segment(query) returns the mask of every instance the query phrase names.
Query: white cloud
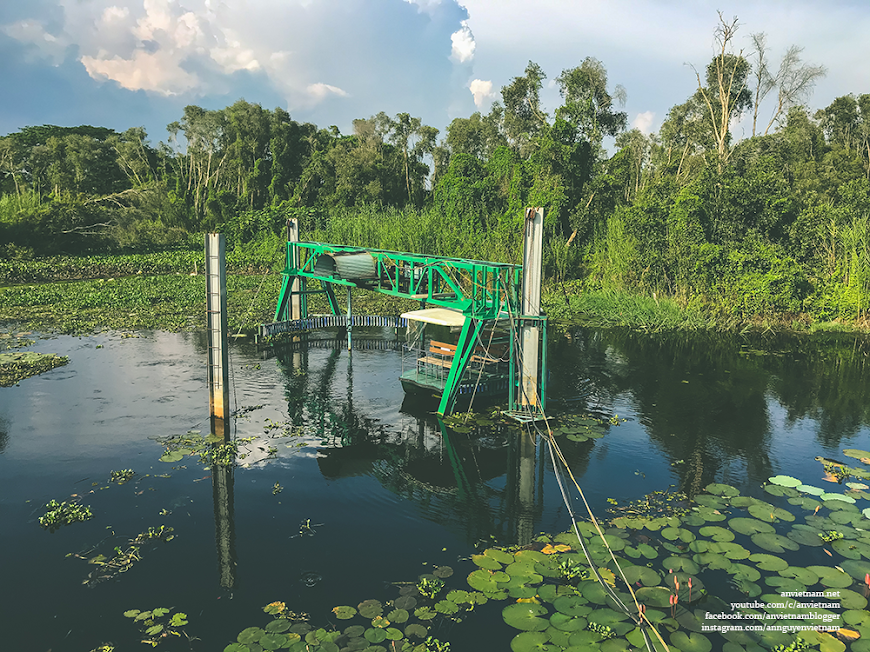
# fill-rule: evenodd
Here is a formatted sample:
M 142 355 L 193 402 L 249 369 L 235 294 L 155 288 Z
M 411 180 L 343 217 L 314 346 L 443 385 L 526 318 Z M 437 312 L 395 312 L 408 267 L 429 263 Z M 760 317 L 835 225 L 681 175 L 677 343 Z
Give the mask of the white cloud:
M 472 60 L 474 56 L 476 45 L 473 35 L 468 25 L 468 20 L 462 21 L 462 27 L 451 35 L 452 48 L 451 57 L 461 63 Z
M 648 135 L 652 130 L 653 121 L 655 117 L 655 113 L 651 111 L 646 111 L 638 114 L 632 122 L 632 127 L 639 129 L 644 134 Z
M 103 51 L 99 57 L 82 56 L 81 61 L 91 77 L 111 79 L 130 90 L 143 90 L 154 91 L 167 96 L 180 94 L 198 86 L 197 78 L 184 70 L 173 60 L 171 53 L 161 51 L 150 53 L 143 50 L 136 50 L 131 59 L 124 59 L 118 56 L 110 57 Z
M 492 89 L 493 89 L 493 81 L 476 79 L 469 83 L 469 88 L 474 97 L 474 103 L 478 108 L 482 108 L 487 99 L 496 96 Z
M 322 83 L 316 83 L 307 86 L 306 90 L 308 94 L 318 102 L 321 101 L 330 95 L 336 95 L 342 97 L 347 97 L 348 93 L 342 89 L 335 86 Z

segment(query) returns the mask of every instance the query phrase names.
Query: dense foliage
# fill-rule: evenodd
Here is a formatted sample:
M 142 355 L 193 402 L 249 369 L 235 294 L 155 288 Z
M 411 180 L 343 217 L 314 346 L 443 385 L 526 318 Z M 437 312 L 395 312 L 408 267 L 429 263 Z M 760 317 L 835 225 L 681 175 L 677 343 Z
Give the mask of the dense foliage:
M 167 142 L 152 146 L 141 127 L 118 133 L 101 127 L 29 127 L 0 139 L 0 270 L 5 281 L 40 280 L 42 271 L 69 258 L 37 263 L 33 257 L 135 252 L 146 256 L 118 269 L 101 269 L 100 259 L 71 266 L 68 278 L 195 270 L 203 231 L 226 232 L 238 267 L 262 269 L 279 266 L 284 223 L 291 215 L 302 219 L 304 238 L 405 250 L 519 262 L 523 206 L 546 207 L 546 274 L 557 286 L 645 295 L 744 319 L 758 315 L 807 315 L 816 320 L 865 320 L 870 303 L 870 94 L 841 96 L 815 113 L 802 104 L 823 68 L 801 63 L 797 47 L 789 48 L 777 74 L 770 73 L 764 34 L 752 35 L 757 51 L 748 57 L 733 52 L 735 25 L 723 22 L 716 34 L 718 47 L 712 62 L 697 73 L 698 91 L 672 109 L 656 135 L 627 129 L 627 115 L 617 109 L 625 91 L 609 89 L 605 66 L 591 56 L 554 79 L 563 101 L 550 115 L 538 99 L 547 75 L 533 62 L 506 86 L 489 113 L 454 119 L 439 143 L 438 130 L 405 113 L 354 120 L 352 135 L 297 122 L 283 109 L 268 110 L 243 100 L 218 111 L 188 105 L 180 120 L 169 125 Z M 731 129 L 735 119 L 752 115 L 754 137 L 737 141 Z M 777 105 L 766 130 L 758 107 L 769 92 Z M 615 152 L 610 156 L 602 143 L 614 136 Z

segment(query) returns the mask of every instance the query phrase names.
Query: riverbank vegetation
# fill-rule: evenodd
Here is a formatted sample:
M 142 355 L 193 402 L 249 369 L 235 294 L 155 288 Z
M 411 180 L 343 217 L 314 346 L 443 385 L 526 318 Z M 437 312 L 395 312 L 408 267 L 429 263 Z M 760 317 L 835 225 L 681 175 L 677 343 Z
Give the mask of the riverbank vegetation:
M 560 318 L 658 328 L 742 327 L 748 324 L 812 327 L 823 322 L 866 328 L 870 306 L 870 94 L 844 95 L 809 108 L 810 91 L 825 69 L 802 61 L 796 46 L 775 62 L 762 34 L 752 34 L 753 51 L 746 55 L 736 46 L 736 24 L 720 20 L 715 57 L 697 70 L 697 90 L 672 108 L 656 134 L 630 129 L 619 105 L 625 90 L 610 85 L 604 65 L 590 56 L 554 79 L 563 99 L 558 107 L 544 107 L 538 97 L 548 76 L 534 62 L 504 87 L 489 112 L 453 119 L 440 141 L 438 130 L 405 113 L 354 120 L 352 134 L 295 121 L 282 109 L 269 110 L 243 100 L 216 111 L 190 105 L 168 128 L 168 139 L 153 146 L 143 128 L 133 127 L 122 133 L 100 127 L 29 127 L 0 138 L 0 284 L 116 277 L 116 287 L 147 294 L 123 299 L 157 317 L 150 302 L 163 292 L 178 305 L 169 325 L 177 328 L 191 312 L 184 297 L 202 267 L 202 232 L 216 230 L 227 234 L 230 270 L 241 274 L 280 269 L 285 219 L 300 218 L 303 239 L 519 263 L 524 206 L 545 206 L 545 269 L 548 307 Z M 39 294 L 61 289 L 5 289 L 2 318 L 32 319 Z M 74 307 L 76 293 L 92 296 L 98 282 L 91 280 L 58 301 Z M 120 281 L 119 276 L 184 275 L 185 279 Z M 734 127 L 740 120 L 751 125 L 751 137 L 740 139 Z

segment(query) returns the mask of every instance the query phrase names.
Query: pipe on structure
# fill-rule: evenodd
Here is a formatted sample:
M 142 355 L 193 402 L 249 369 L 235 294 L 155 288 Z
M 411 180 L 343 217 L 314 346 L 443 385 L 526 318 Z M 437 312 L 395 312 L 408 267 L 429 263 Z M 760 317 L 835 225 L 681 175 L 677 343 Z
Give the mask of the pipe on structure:
M 526 209 L 524 239 L 522 299 L 521 315 L 539 317 L 541 312 L 542 253 L 544 208 L 530 208 Z M 538 383 L 538 374 L 540 327 L 530 320 L 521 327 L 521 376 L 519 397 L 521 406 L 539 406 Z
M 206 265 L 208 353 L 208 374 L 209 398 L 212 432 L 225 440 L 228 438 L 230 410 L 229 389 L 227 315 L 226 274 L 225 253 L 226 249 L 225 236 L 216 232 L 205 235 Z

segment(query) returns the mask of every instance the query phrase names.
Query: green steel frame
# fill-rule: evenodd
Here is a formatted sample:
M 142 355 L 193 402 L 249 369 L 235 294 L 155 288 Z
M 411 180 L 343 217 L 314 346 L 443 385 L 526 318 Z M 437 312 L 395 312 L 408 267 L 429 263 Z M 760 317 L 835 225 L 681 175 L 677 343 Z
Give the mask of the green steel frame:
M 522 319 L 534 319 L 543 323 L 543 332 L 546 339 L 546 317 L 532 317 L 520 315 L 522 291 L 522 269 L 519 265 L 417 254 L 312 242 L 288 242 L 282 285 L 274 317 L 275 322 L 289 320 L 293 281 L 299 278 L 301 319 L 308 318 L 307 295 L 317 293 L 325 293 L 333 315 L 341 315 L 341 309 L 332 289 L 337 285 L 368 290 L 391 296 L 417 300 L 426 305 L 449 308 L 463 313 L 465 320 L 437 413 L 443 415 L 452 411 L 456 399 L 457 389 L 485 322 L 509 315 Z M 318 267 L 318 260 L 323 256 L 370 254 L 374 260 L 374 274 L 359 278 L 342 278 L 337 270 L 333 273 L 323 272 L 324 266 Z M 510 408 L 515 409 L 516 385 L 515 345 L 513 339 L 510 349 L 511 378 L 509 398 Z M 321 290 L 308 290 L 308 279 L 320 282 Z M 542 361 L 541 378 L 546 379 L 546 345 Z M 541 401 L 543 407 L 546 397 L 545 382 L 541 382 Z

